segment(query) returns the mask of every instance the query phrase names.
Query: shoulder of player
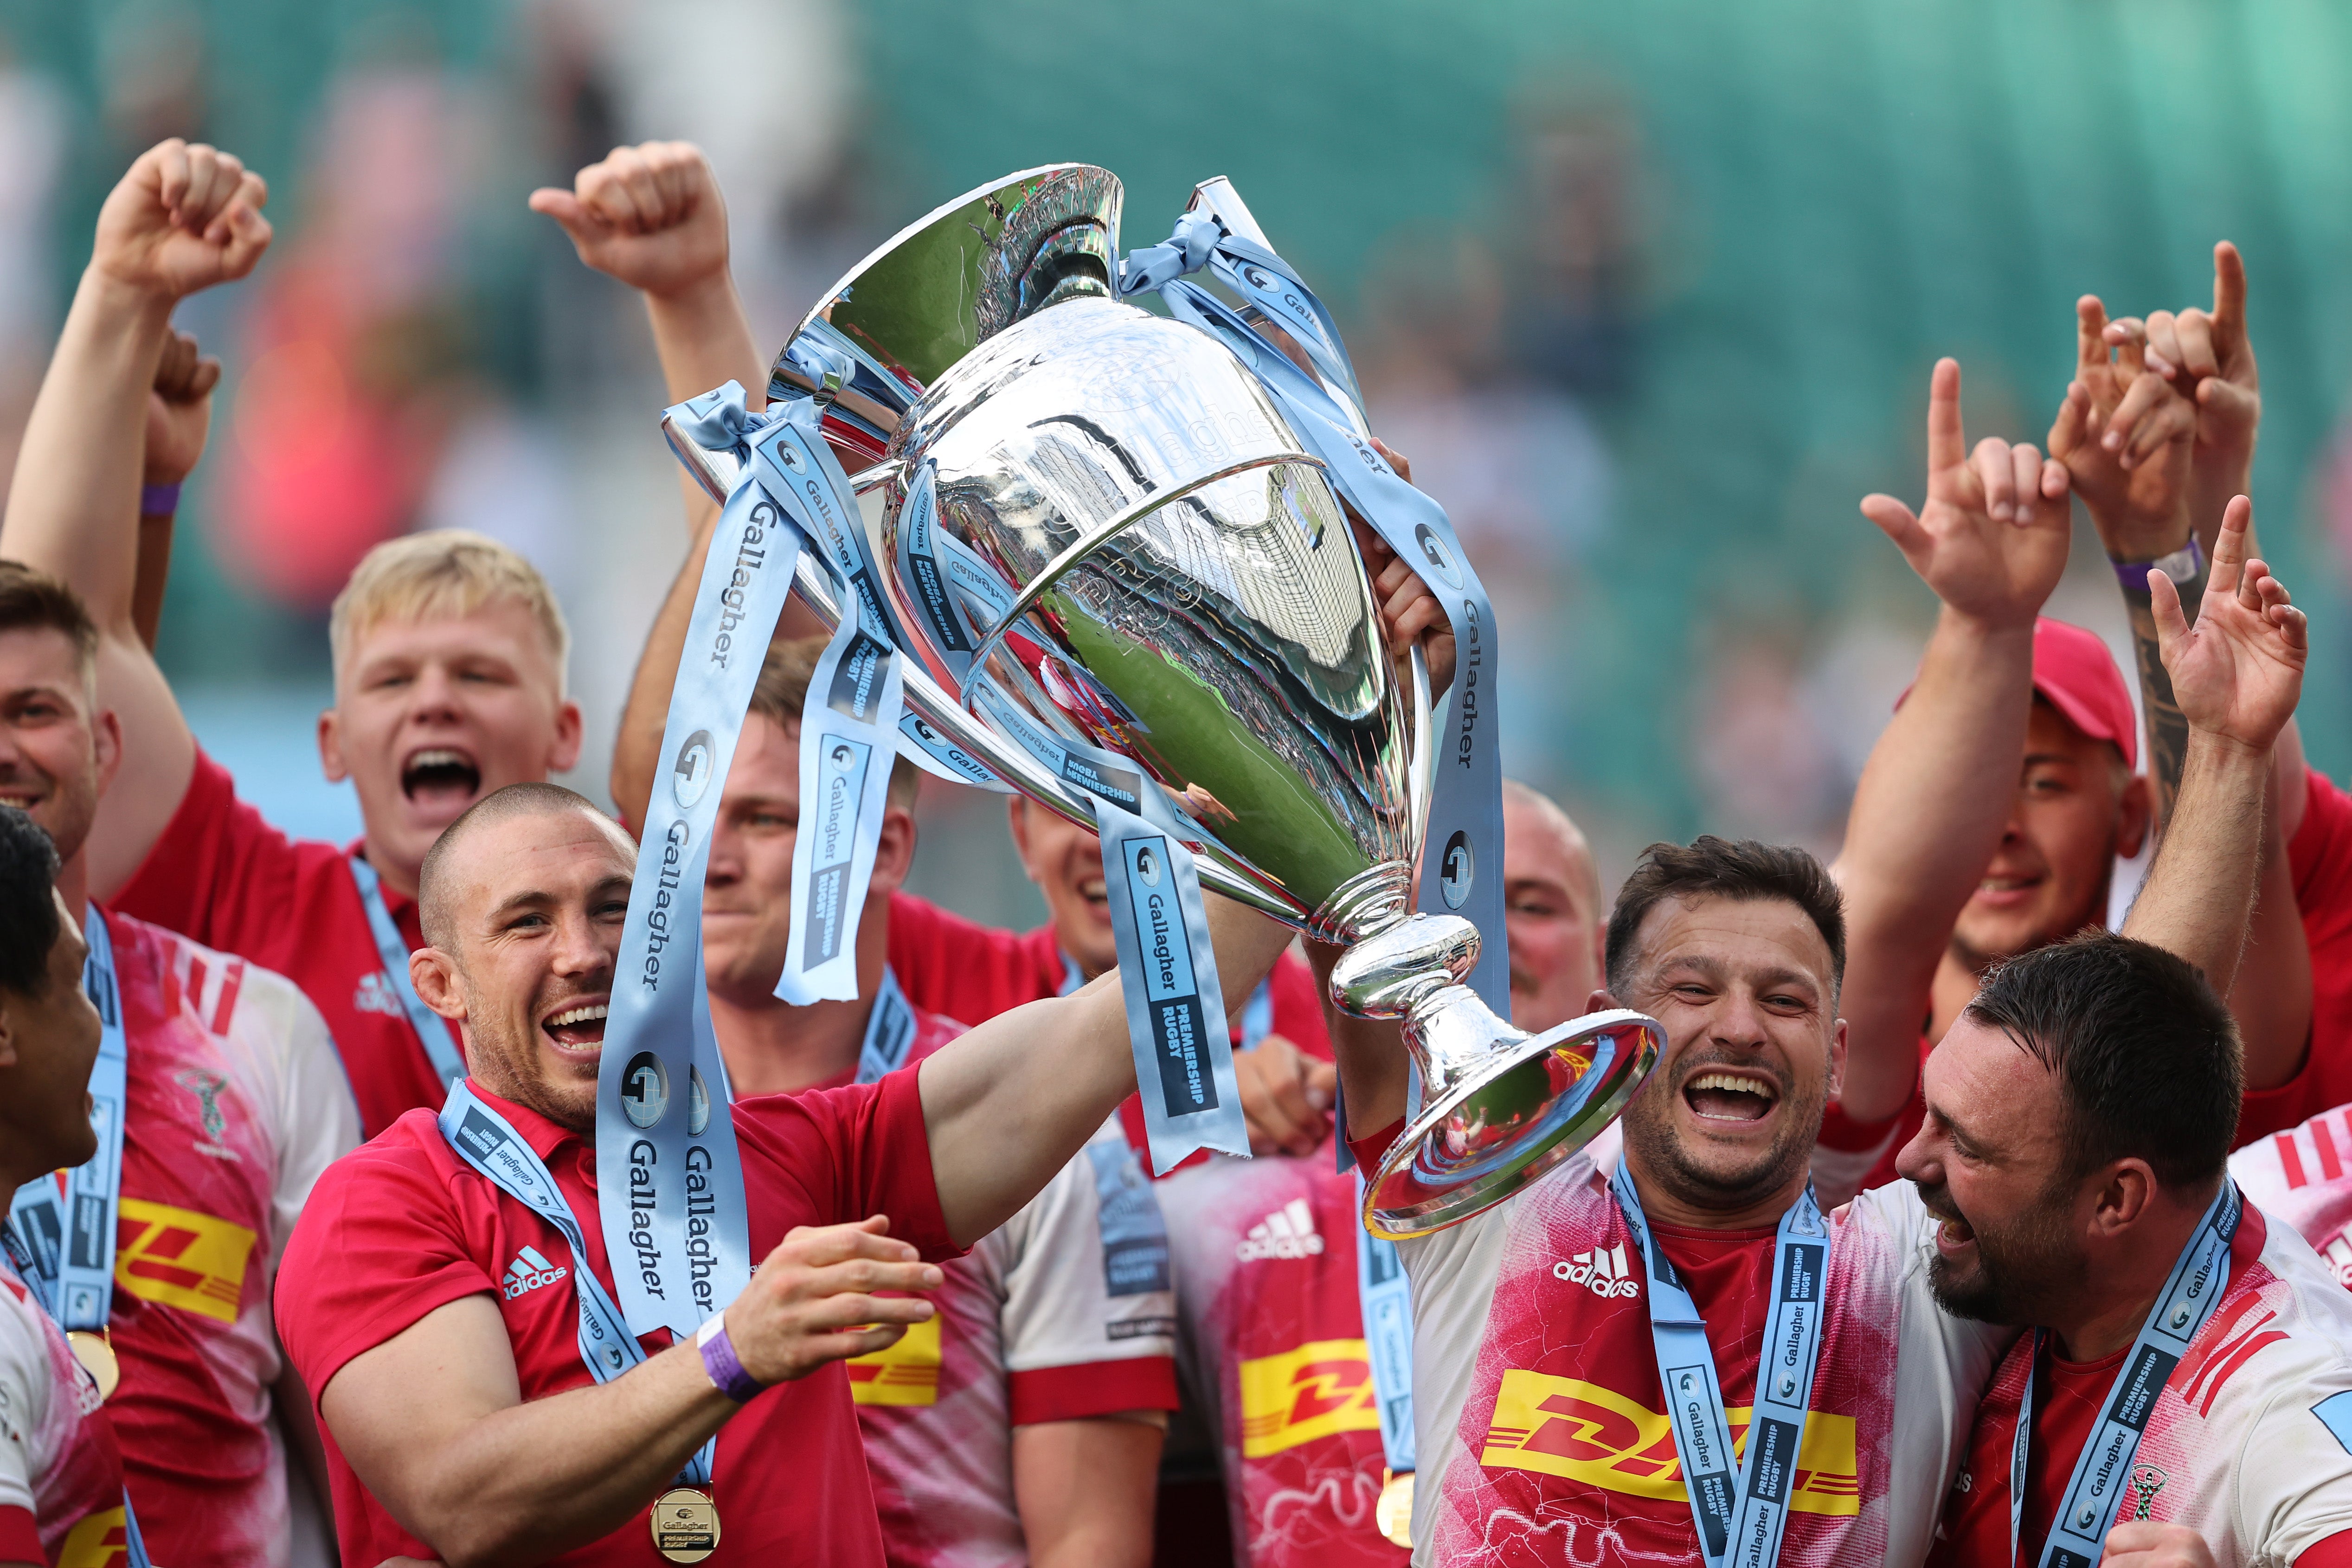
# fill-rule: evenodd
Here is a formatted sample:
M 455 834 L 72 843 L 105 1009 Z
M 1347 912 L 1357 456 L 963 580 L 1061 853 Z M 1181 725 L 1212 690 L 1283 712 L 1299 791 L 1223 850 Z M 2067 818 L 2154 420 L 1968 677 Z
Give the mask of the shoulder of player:
M 151 953 L 153 963 L 171 969 L 174 982 L 168 993 L 184 1013 L 213 1037 L 234 1037 L 267 1047 L 269 1057 L 281 1059 L 303 1049 L 332 1051 L 324 1018 L 302 989 L 287 976 L 244 957 L 205 945 L 183 934 L 136 918 L 110 912 L 110 931 Z
M 2256 1267 L 2264 1278 L 2235 1283 L 2169 1382 L 2189 1409 L 2213 1426 L 2244 1424 L 2251 1428 L 2302 1420 L 2302 1412 L 2340 1393 L 2352 1393 L 2352 1299 L 2291 1230 L 2273 1222 Z M 2338 1456 L 2352 1463 L 2352 1450 Z

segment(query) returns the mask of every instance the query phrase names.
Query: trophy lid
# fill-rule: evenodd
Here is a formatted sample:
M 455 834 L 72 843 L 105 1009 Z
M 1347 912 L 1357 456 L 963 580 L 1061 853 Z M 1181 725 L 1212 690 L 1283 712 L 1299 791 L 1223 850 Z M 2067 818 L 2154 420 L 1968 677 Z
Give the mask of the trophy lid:
M 967 192 L 902 230 L 847 273 L 804 320 L 771 369 L 771 397 L 813 393 L 828 403 L 824 429 L 848 469 L 856 472 L 879 458 L 905 413 L 940 374 L 987 338 L 1035 311 L 1074 297 L 1114 298 L 1122 185 L 1107 169 L 1076 163 L 1043 166 L 1015 174 Z

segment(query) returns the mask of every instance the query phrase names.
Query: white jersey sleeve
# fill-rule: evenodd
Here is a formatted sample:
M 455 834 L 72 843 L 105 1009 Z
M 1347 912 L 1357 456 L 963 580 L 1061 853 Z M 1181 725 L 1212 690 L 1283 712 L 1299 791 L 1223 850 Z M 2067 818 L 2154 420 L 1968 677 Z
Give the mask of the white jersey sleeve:
M 361 1128 L 356 1102 L 322 1015 L 297 985 L 274 973 L 256 970 L 248 973 L 247 992 L 267 1023 L 262 1034 L 277 1061 L 275 1110 L 278 1127 L 278 1161 L 273 1184 L 273 1263 L 281 1256 L 312 1187 L 329 1165 L 361 1144 Z
M 1174 1312 L 1165 1226 L 1151 1186 L 1114 1117 L 1028 1205 L 978 1245 L 1003 1283 L 1003 1339 L 1004 1367 L 1012 1387 L 1013 1423 L 1114 1414 L 1127 1406 L 1115 1393 L 1116 1379 L 1090 1391 L 1086 1369 L 1156 1359 L 1173 1363 Z
M 0 1283 L 0 1507 L 36 1511 L 35 1479 L 46 1459 L 37 1450 L 37 1438 L 45 1428 L 54 1385 L 48 1356 L 37 1314 L 38 1309 L 17 1293 L 13 1281 Z

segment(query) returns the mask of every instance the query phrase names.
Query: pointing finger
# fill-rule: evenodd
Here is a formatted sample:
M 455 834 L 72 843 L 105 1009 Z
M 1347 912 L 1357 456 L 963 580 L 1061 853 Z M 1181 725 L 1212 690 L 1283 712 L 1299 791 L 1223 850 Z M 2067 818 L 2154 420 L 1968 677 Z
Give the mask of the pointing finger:
M 1936 476 L 1960 467 L 1967 458 L 1960 401 L 1961 372 L 1957 361 L 1948 357 L 1938 360 L 1932 372 L 1927 419 L 1927 456 L 1931 489 Z
M 2214 251 L 2215 272 L 2213 317 L 2215 332 L 2227 346 L 2233 347 L 2243 336 L 2247 283 L 2242 258 L 2235 245 L 2226 240 L 2217 243 Z
M 2233 498 L 2226 507 L 2222 524 L 2216 541 L 2209 580 L 2209 593 L 2219 592 L 2226 595 L 2235 593 L 2247 553 L 2246 535 L 2252 521 L 2251 500 L 2243 495 Z

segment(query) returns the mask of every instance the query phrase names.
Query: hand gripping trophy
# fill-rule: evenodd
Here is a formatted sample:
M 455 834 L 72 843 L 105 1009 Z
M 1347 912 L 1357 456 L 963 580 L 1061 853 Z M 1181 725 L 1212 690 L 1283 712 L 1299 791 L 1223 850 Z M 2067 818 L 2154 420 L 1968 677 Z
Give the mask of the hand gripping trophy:
M 1496 1015 L 1505 999 L 1492 616 L 1439 508 L 1396 476 L 1372 447 L 1353 374 L 1330 319 L 1222 178 L 1201 184 L 1168 242 L 1118 259 L 1119 182 L 1099 167 L 1058 164 L 1015 174 L 944 205 L 879 248 L 826 295 L 774 362 L 767 416 L 749 413 L 732 386 L 673 409 L 663 424 L 674 451 L 722 503 L 759 484 L 808 536 L 793 586 L 836 626 L 833 707 L 877 721 L 845 681 L 892 661 L 904 704 L 878 720 L 908 757 L 959 782 L 1021 793 L 1100 833 L 1156 1159 L 1191 1115 L 1239 1117 L 1206 939 L 1177 895 L 1204 887 L 1342 947 L 1333 999 L 1356 1016 L 1398 1019 L 1419 1076 L 1419 1109 L 1364 1193 L 1368 1228 L 1390 1239 L 1442 1229 L 1502 1200 L 1585 1144 L 1614 1118 L 1656 1060 L 1660 1026 L 1631 1011 L 1593 1014 L 1530 1037 Z M 1463 655 L 1441 731 L 1421 649 L 1391 653 L 1347 520 L 1349 509 L 1411 561 L 1449 609 Z M 1415 879 L 1425 839 L 1441 846 L 1418 889 Z M 1497 950 L 1475 982 L 1483 933 Z M 1132 302 L 1157 292 L 1167 316 Z

